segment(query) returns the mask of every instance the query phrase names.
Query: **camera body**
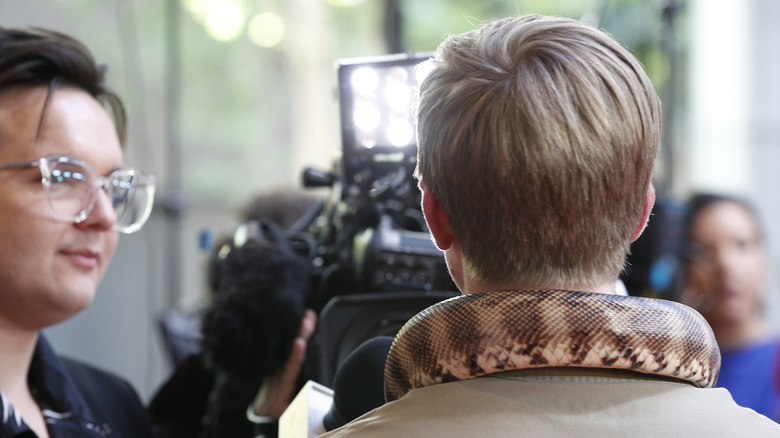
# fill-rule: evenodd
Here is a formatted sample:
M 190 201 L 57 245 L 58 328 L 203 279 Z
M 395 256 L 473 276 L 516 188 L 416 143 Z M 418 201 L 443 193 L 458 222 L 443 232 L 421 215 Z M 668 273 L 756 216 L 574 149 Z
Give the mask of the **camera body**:
M 413 176 L 417 153 L 415 118 L 413 112 L 415 89 L 420 80 L 419 64 L 429 58 L 431 54 L 402 54 L 369 58 L 340 60 L 337 64 L 342 143 L 341 152 L 330 174 L 308 169 L 304 172 L 304 186 L 328 186 L 333 189 L 319 216 L 312 221 L 308 234 L 316 240 L 311 256 L 317 273 L 315 296 L 322 306 L 332 297 L 345 294 L 402 291 L 455 290 L 442 255 L 431 240 L 420 207 L 420 194 Z

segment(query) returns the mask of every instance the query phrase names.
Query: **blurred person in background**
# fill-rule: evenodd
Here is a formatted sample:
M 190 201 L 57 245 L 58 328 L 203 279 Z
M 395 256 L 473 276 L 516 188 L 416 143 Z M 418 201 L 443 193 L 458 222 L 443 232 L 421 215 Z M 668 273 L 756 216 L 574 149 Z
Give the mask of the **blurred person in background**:
M 307 377 L 303 362 L 308 341 L 316 326 L 316 314 L 308 306 L 311 278 L 310 261 L 294 252 L 280 227 L 268 219 L 258 218 L 242 223 L 231 238 L 215 248 L 209 262 L 208 281 L 211 294 L 209 303 L 198 314 L 199 322 L 200 348 L 178 364 L 172 376 L 160 389 L 151 402 L 149 408 L 156 434 L 167 438 L 276 437 L 279 417 Z
M 739 198 L 715 194 L 699 194 L 691 198 L 685 224 L 685 264 L 680 300 L 701 312 L 712 328 L 722 353 L 722 364 L 717 386 L 729 389 L 738 404 L 752 409 L 776 421 L 780 418 L 780 389 L 778 379 L 780 372 L 780 342 L 776 336 L 772 336 L 764 318 L 764 293 L 766 269 L 766 251 L 762 229 L 758 216 L 752 205 Z
M 0 386 L 0 437 L 96 437 L 103 436 L 140 438 L 152 436 L 145 410 L 134 389 L 123 379 L 85 364 L 59 357 L 40 333 L 42 329 L 67 320 L 90 305 L 117 246 L 118 232 L 131 233 L 140 229 L 150 214 L 154 197 L 154 180 L 149 174 L 124 167 L 123 156 L 126 122 L 122 101 L 103 84 L 104 69 L 96 64 L 88 50 L 79 42 L 63 34 L 40 30 L 28 31 L 0 28 L 0 225 Z

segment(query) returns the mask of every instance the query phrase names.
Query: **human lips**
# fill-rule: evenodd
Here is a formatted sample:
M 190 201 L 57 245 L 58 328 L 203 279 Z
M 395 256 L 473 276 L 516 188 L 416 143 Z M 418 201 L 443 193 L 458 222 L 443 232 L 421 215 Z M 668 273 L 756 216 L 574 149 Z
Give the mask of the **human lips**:
M 86 269 L 94 269 L 99 265 L 100 259 L 100 253 L 99 251 L 87 248 L 80 248 L 76 249 L 65 249 L 60 252 L 67 257 L 70 261 L 79 267 Z

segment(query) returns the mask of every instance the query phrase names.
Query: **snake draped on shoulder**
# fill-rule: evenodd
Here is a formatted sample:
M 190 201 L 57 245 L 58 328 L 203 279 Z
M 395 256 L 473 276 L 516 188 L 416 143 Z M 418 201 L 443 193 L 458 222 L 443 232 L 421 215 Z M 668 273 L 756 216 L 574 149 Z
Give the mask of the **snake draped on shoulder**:
M 385 398 L 387 402 L 400 398 L 413 389 L 435 384 L 468 379 L 499 372 L 538 367 L 576 367 L 622 369 L 683 380 L 700 387 L 715 386 L 720 368 L 720 352 L 711 329 L 700 314 L 687 306 L 667 300 L 559 290 L 506 290 L 464 295 L 443 301 L 424 310 L 408 321 L 396 336 L 387 359 L 385 370 Z

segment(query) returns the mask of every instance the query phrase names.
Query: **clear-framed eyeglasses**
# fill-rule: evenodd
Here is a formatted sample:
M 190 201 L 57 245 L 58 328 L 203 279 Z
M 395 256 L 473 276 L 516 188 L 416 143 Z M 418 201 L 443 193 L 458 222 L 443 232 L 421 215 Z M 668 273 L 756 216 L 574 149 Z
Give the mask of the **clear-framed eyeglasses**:
M 49 155 L 32 162 L 8 164 L 0 166 L 0 170 L 20 168 L 38 167 L 41 174 L 41 182 L 52 212 L 56 218 L 77 223 L 84 221 L 94 207 L 98 190 L 103 189 L 111 201 L 116 217 L 115 230 L 128 234 L 137 231 L 144 225 L 150 215 L 154 201 L 155 183 L 153 175 L 134 169 L 119 169 L 104 177 L 97 175 L 85 162 L 69 156 L 61 155 Z

